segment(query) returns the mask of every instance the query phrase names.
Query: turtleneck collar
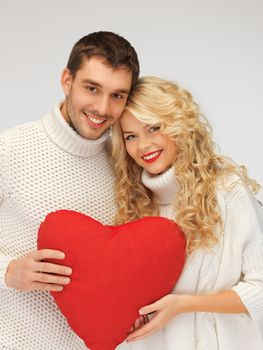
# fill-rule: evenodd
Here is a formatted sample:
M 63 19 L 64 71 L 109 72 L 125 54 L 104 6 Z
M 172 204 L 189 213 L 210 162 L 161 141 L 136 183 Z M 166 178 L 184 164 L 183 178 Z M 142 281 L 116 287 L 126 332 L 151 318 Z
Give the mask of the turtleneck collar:
M 174 175 L 174 168 L 170 168 L 170 169 L 163 173 L 159 175 L 154 176 L 150 174 L 144 169 L 142 175 L 142 180 L 143 184 L 153 192 L 155 196 L 156 200 L 158 204 L 171 204 L 174 200 L 175 197 L 179 190 L 179 185 Z
M 61 108 L 61 103 L 57 103 L 54 108 L 52 112 L 45 116 L 42 120 L 45 128 L 48 134 L 55 144 L 62 149 L 73 155 L 81 157 L 88 157 L 93 156 L 99 153 L 105 146 L 105 144 L 109 136 L 109 132 L 104 133 L 101 137 L 95 140 L 89 140 L 85 138 L 80 135 L 66 122 L 61 113 L 60 106 Z

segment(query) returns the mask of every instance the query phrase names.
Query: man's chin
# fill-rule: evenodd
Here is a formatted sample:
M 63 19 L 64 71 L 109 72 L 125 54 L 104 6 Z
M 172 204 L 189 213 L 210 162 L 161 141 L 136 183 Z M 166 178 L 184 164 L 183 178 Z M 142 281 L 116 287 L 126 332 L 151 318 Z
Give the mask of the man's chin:
M 103 136 L 105 133 L 109 133 L 110 127 L 106 128 L 104 128 L 100 130 L 100 129 L 89 130 L 86 132 L 79 133 L 79 135 L 88 140 L 96 140 Z

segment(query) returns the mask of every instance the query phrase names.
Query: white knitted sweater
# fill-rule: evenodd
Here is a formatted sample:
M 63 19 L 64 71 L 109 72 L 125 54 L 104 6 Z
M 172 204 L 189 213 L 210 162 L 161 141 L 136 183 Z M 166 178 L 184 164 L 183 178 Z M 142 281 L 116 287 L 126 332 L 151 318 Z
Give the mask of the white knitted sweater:
M 263 317 L 263 211 L 256 199 L 243 185 L 236 185 L 231 191 L 227 192 L 219 190 L 217 196 L 224 225 L 224 232 L 219 246 L 214 247 L 212 251 L 204 250 L 199 250 L 188 257 L 182 274 L 173 292 L 180 294 L 208 294 L 232 289 L 237 293 L 248 310 L 250 315 L 242 314 L 196 313 L 181 314 L 175 317 L 164 329 L 145 339 L 131 344 L 123 344 L 119 346 L 118 350 L 246 350 L 263 350 L 263 342 L 257 320 Z M 173 169 L 171 169 L 157 177 L 151 177 L 144 170 L 142 179 L 144 184 L 153 191 L 160 208 L 160 215 L 169 218 L 174 219 L 175 214 L 171 204 L 178 190 L 178 185 L 173 175 Z
M 86 350 L 85 344 L 73 332 L 70 328 L 48 292 L 21 292 L 5 287 L 4 278 L 7 265 L 11 259 L 18 258 L 35 249 L 38 229 L 39 225 L 48 212 L 60 209 L 71 209 L 85 213 L 107 224 L 111 224 L 116 210 L 114 202 L 113 189 L 113 177 L 106 150 L 107 135 L 103 135 L 100 139 L 93 141 L 86 140 L 80 136 L 63 120 L 58 103 L 52 113 L 45 116 L 39 121 L 18 126 L 0 133 L 0 349 L 13 350 Z

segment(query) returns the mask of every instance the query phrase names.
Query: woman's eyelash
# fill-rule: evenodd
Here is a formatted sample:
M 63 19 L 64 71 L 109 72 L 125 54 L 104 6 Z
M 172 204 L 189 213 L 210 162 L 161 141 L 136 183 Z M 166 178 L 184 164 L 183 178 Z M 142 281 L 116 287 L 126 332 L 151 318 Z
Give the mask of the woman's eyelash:
M 156 131 L 160 129 L 160 126 L 153 126 L 149 128 L 149 131 Z
M 134 135 L 129 135 L 124 138 L 126 140 L 124 141 L 129 141 L 129 140 L 133 139 Z

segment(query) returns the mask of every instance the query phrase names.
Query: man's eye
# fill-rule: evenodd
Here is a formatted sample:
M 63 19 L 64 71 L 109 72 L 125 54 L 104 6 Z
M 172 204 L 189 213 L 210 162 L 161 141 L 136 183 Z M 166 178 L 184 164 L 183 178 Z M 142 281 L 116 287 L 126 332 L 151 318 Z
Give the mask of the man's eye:
M 90 86 L 86 88 L 88 89 L 87 90 L 92 93 L 96 93 L 97 92 L 97 88 L 96 87 L 92 87 Z
M 116 99 L 121 99 L 124 97 L 120 94 L 113 94 L 112 96 Z

